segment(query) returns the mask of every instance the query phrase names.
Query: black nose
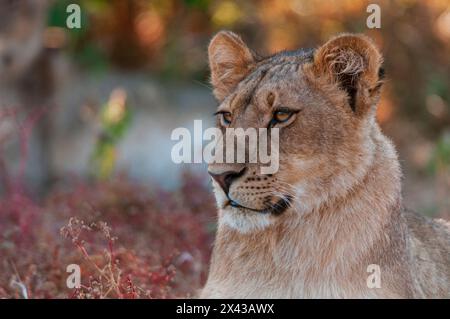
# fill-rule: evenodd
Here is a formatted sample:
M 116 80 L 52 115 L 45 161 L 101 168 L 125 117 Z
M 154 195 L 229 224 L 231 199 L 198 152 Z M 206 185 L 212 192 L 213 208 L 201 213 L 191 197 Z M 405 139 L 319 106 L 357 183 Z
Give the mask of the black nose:
M 245 170 L 245 167 L 238 171 L 227 171 L 219 174 L 215 174 L 210 172 L 208 172 L 216 182 L 220 185 L 224 192 L 228 195 L 229 189 L 232 182 L 244 174 Z

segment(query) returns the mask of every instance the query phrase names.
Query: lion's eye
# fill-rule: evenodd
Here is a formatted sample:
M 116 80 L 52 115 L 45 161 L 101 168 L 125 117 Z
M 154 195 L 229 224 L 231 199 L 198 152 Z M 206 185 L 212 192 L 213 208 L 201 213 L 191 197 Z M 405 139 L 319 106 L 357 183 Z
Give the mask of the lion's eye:
M 274 126 L 278 123 L 284 123 L 288 121 L 292 116 L 295 112 L 292 111 L 288 109 L 282 109 L 278 110 L 273 113 L 273 117 L 271 121 L 270 126 Z
M 286 108 L 279 108 L 273 112 L 273 116 L 269 124 L 269 127 L 273 127 L 277 124 L 292 122 L 290 120 L 292 119 L 295 114 L 299 112 L 299 110 L 293 110 Z
M 291 117 L 293 113 L 290 111 L 283 110 L 281 111 L 276 111 L 273 116 L 273 118 L 276 122 L 280 123 L 285 122 Z
M 224 111 L 222 112 L 217 112 L 216 115 L 218 115 L 220 120 L 222 124 L 222 125 L 227 126 L 231 124 L 232 118 L 232 114 L 229 112 Z

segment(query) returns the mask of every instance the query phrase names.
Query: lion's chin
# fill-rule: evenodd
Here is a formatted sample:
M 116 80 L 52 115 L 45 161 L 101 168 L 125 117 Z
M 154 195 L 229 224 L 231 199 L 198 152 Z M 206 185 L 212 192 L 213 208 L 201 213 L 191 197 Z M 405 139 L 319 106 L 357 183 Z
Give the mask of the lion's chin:
M 264 214 L 235 207 L 228 206 L 220 210 L 219 224 L 227 226 L 242 233 L 246 233 L 264 230 L 265 229 L 274 223 L 274 216 L 270 214 Z

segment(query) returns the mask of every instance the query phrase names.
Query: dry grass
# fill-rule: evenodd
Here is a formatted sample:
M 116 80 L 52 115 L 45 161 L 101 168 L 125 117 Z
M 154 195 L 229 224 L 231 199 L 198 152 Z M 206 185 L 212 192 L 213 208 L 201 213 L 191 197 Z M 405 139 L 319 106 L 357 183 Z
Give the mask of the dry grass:
M 156 188 L 150 189 L 135 185 L 121 178 L 114 181 L 91 184 L 79 184 L 67 190 L 53 192 L 41 203 L 36 203 L 21 193 L 10 194 L 0 201 L 0 298 L 173 298 L 193 296 L 203 283 L 206 276 L 215 223 L 215 209 L 211 195 L 206 186 L 193 176 L 186 176 L 182 185 L 178 191 L 171 193 L 164 192 Z M 82 286 L 78 289 L 69 289 L 66 285 L 67 276 L 66 267 L 70 264 L 80 264 Z

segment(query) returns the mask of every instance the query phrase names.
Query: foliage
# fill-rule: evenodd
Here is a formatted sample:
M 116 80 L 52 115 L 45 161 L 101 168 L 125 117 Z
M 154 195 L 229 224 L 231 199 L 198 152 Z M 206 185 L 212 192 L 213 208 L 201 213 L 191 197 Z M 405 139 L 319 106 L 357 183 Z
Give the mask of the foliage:
M 130 125 L 131 119 L 131 113 L 127 104 L 127 98 L 126 93 L 123 89 L 117 88 L 111 94 L 109 101 L 102 108 L 100 116 L 100 134 L 98 137 L 93 156 L 94 175 L 100 178 L 105 178 L 110 176 L 114 170 L 116 158 L 116 146 L 117 144 L 125 134 Z
M 439 173 L 450 172 L 450 133 L 447 132 L 440 138 L 436 144 L 432 157 L 429 164 L 429 167 L 433 173 Z
M 183 184 L 177 192 L 167 193 L 155 188 L 149 190 L 129 182 L 123 176 L 113 181 L 105 181 L 89 185 L 82 182 L 64 191 L 60 190 L 52 193 L 39 205 L 23 195 L 17 194 L 2 199 L 0 203 L 1 210 L 0 219 L 0 298 L 152 298 L 185 297 L 195 294 L 205 280 L 212 240 L 215 210 L 211 196 L 203 183 L 194 176 L 186 175 Z M 82 288 L 73 290 L 66 287 L 66 267 L 70 264 L 77 264 L 81 266 Z

